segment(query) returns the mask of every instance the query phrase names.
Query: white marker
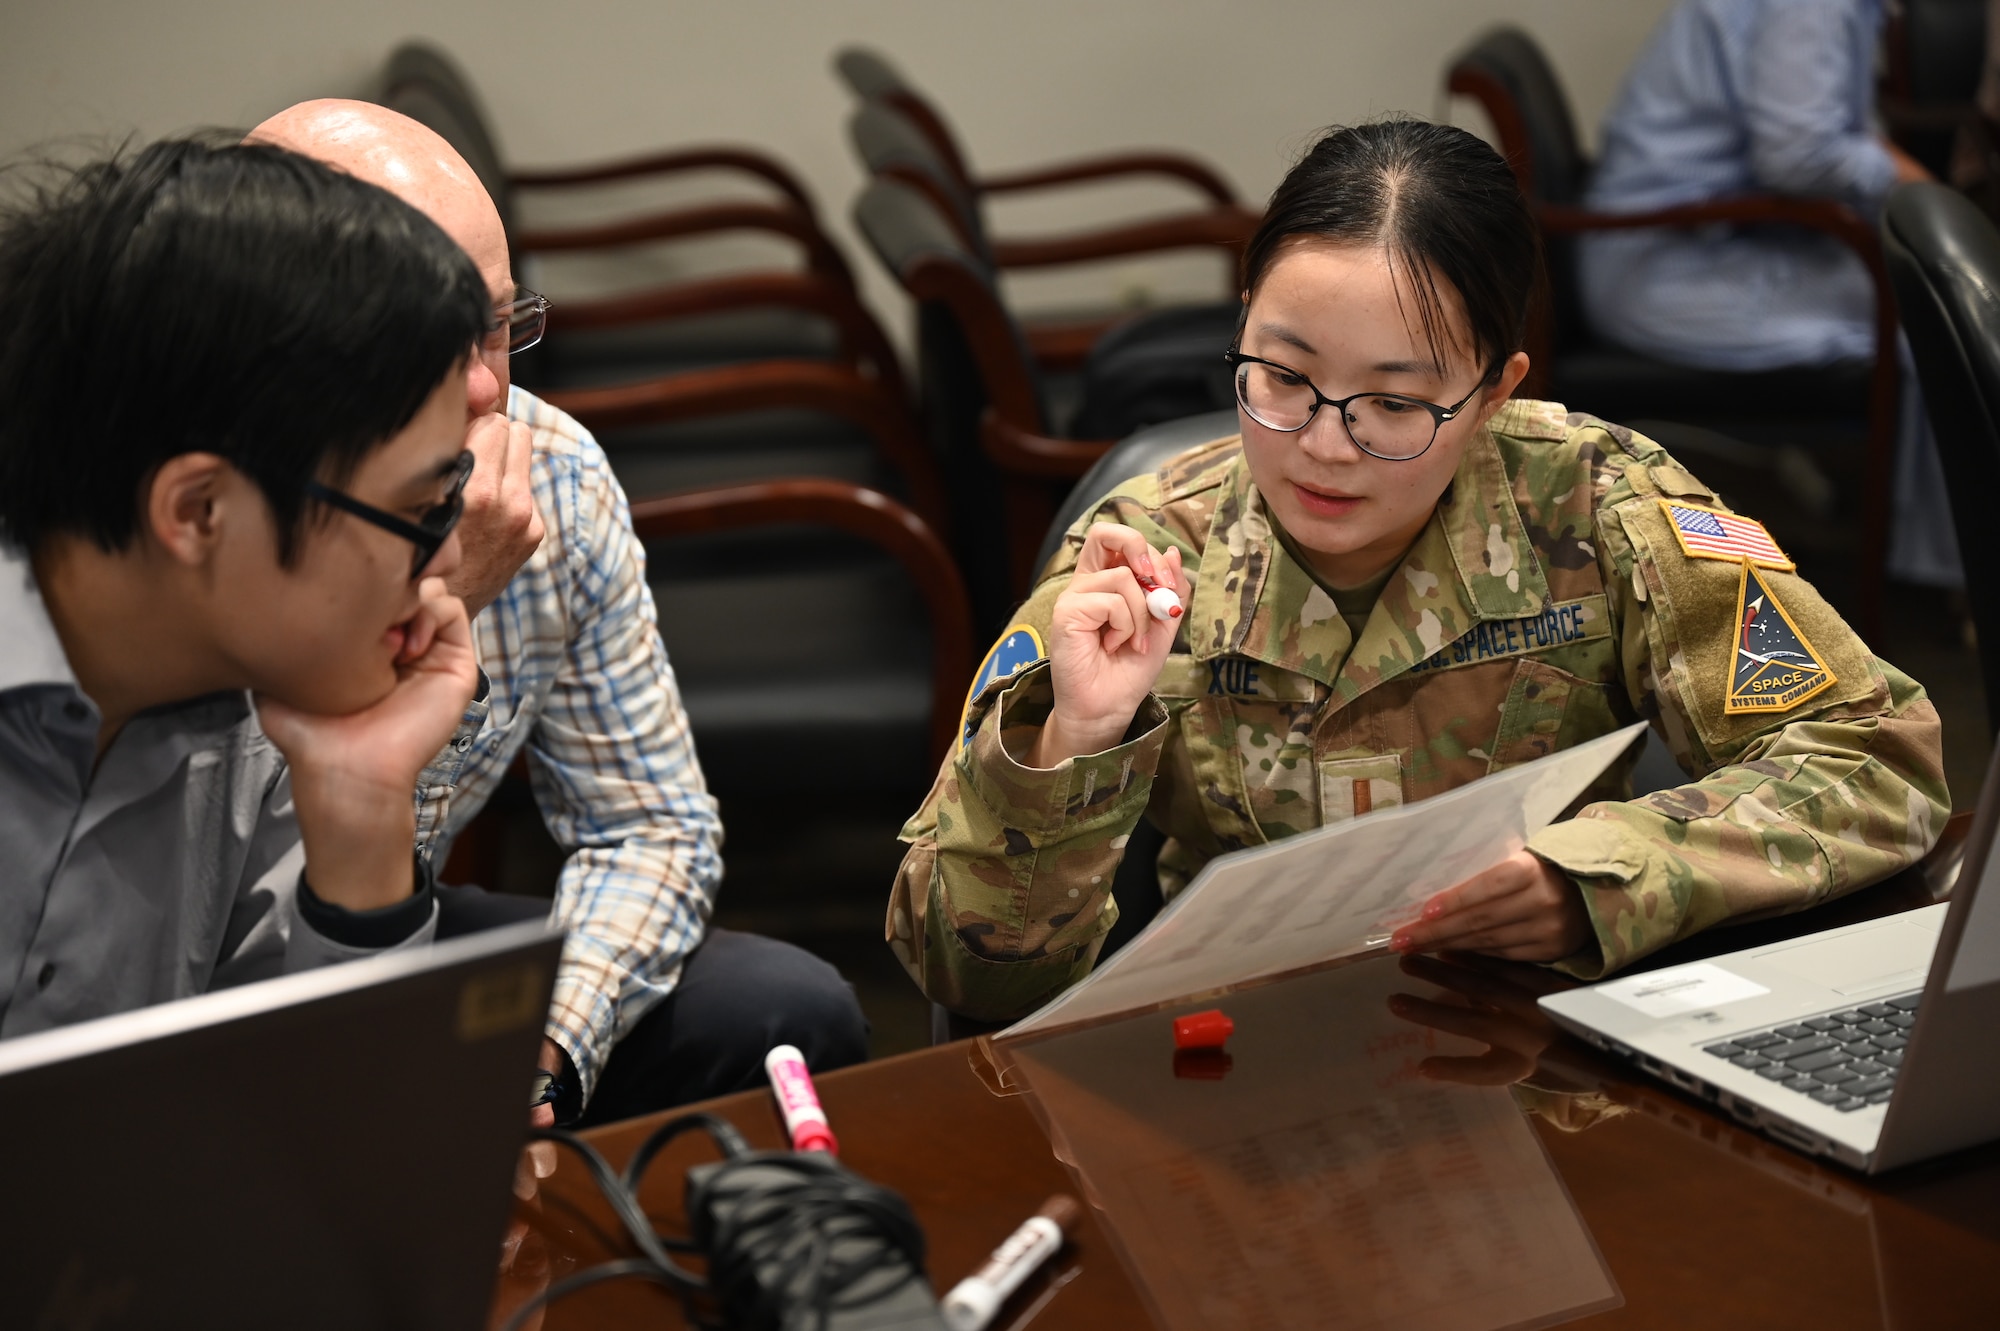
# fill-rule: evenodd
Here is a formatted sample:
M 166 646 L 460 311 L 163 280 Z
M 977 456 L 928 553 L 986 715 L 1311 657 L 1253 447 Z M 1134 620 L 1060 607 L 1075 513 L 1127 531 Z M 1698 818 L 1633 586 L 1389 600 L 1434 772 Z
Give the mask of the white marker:
M 1145 602 L 1152 617 L 1162 622 L 1169 622 L 1183 616 L 1183 607 L 1179 597 L 1172 589 L 1152 578 L 1139 574 L 1134 570 L 1135 579 L 1146 593 Z
M 1028 1219 L 997 1249 L 981 1269 L 955 1286 L 942 1301 L 944 1318 L 951 1331 L 982 1331 L 1006 1300 L 1038 1267 L 1063 1246 L 1064 1238 L 1080 1214 L 1078 1203 L 1068 1195 L 1058 1194 L 1050 1198 L 1036 1215 Z

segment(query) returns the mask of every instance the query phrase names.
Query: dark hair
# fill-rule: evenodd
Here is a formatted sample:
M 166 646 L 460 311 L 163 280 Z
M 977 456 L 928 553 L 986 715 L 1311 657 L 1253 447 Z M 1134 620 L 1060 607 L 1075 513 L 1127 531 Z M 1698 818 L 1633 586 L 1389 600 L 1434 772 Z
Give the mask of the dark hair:
M 1243 290 L 1252 294 L 1286 242 L 1299 236 L 1383 246 L 1405 270 L 1429 348 L 1441 366 L 1453 337 L 1437 285 L 1440 279 L 1457 290 L 1468 316 L 1474 356 L 1493 378 L 1507 356 L 1523 347 L 1529 307 L 1541 281 L 1541 251 L 1537 228 L 1508 165 L 1488 144 L 1465 130 L 1410 118 L 1397 118 L 1327 131 L 1281 181 L 1243 257 Z
M 56 532 L 87 536 L 107 551 L 125 548 L 138 530 L 141 489 L 160 464 L 177 455 L 204 450 L 221 456 L 258 485 L 276 515 L 282 561 L 294 556 L 310 478 L 341 484 L 371 451 L 406 426 L 450 370 L 468 354 L 492 317 L 491 298 L 468 255 L 423 214 L 377 187 L 283 149 L 209 138 L 168 140 L 66 172 L 0 211 L 0 535 L 31 551 Z

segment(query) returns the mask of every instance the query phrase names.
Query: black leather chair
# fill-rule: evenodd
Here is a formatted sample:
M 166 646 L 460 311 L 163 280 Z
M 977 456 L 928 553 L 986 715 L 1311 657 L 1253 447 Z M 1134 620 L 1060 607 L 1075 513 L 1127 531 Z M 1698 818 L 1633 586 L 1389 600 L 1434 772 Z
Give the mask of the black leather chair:
M 997 629 L 1011 604 L 1024 595 L 1035 570 L 1034 554 L 1063 495 L 1110 447 L 1108 440 L 1072 438 L 1054 422 L 1042 374 L 1015 319 L 1000 298 L 995 272 L 929 194 L 899 180 L 876 179 L 854 205 L 856 227 L 883 265 L 917 304 L 920 408 L 951 502 L 951 528 L 982 630 Z M 1175 327 L 1171 310 L 1154 317 L 1169 323 L 1170 340 L 1140 342 L 1119 355 L 1120 370 L 1092 383 L 1151 383 L 1142 411 L 1125 410 L 1143 422 L 1170 419 L 1230 401 L 1224 353 L 1234 329 L 1234 315 L 1212 314 Z M 1212 377 L 1186 377 L 1186 366 L 1213 363 Z M 1077 415 L 1096 419 L 1100 408 L 1088 393 Z M 1145 367 L 1162 363 L 1168 372 L 1148 380 Z
M 1765 433 L 1775 426 L 1797 426 L 1865 440 L 1864 480 L 1860 488 L 1859 614 L 1865 633 L 1878 619 L 1888 528 L 1890 479 L 1897 420 L 1898 378 L 1895 316 L 1874 228 L 1851 209 L 1830 201 L 1778 196 L 1747 196 L 1638 214 L 1594 214 L 1581 206 L 1590 172 L 1561 83 L 1538 44 L 1519 28 L 1501 26 L 1480 36 L 1452 60 L 1447 72 L 1448 91 L 1476 99 L 1486 111 L 1543 231 L 1549 276 L 1549 307 L 1531 329 L 1528 351 L 1535 364 L 1523 393 L 1550 397 L 1613 421 L 1662 418 L 1710 426 L 1728 433 Z M 1621 348 L 1592 332 L 1583 316 L 1575 272 L 1575 237 L 1589 232 L 1640 227 L 1694 227 L 1717 223 L 1796 226 L 1829 235 L 1855 250 L 1877 280 L 1877 354 L 1873 361 L 1755 373 L 1735 373 L 1684 368 Z
M 1883 226 L 1885 253 L 1940 452 L 1956 526 L 1961 533 L 1978 533 L 1991 520 L 1991 500 L 2000 490 L 2000 231 L 1970 200 L 1940 184 L 1906 184 L 1890 195 Z M 2000 730 L 2000 562 L 1991 546 L 1976 537 L 1961 542 L 1965 563 L 1966 591 L 1980 644 L 1989 736 Z

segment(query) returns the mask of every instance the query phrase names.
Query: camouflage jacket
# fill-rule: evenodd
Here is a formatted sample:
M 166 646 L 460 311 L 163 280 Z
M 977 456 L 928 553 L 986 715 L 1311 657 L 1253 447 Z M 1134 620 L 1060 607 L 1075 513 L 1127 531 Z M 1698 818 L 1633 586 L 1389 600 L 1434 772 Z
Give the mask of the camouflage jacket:
M 1920 685 L 1874 656 L 1812 588 L 1790 571 L 1689 551 L 1680 531 L 1728 516 L 1716 497 L 1651 440 L 1550 403 L 1514 401 L 1472 443 L 1438 509 L 1383 589 L 1356 642 L 1329 595 L 1280 543 L 1234 437 L 1202 446 L 1118 487 L 1075 527 L 976 682 L 962 743 L 901 835 L 910 844 L 891 894 L 886 939 L 926 993 L 948 1008 L 992 1020 L 1026 1013 L 1088 972 L 1117 913 L 1109 888 L 1127 838 L 1143 814 L 1168 836 L 1157 870 L 1169 898 L 1214 855 L 1446 790 L 1644 718 L 1663 736 L 1693 783 L 1631 800 L 1629 757 L 1592 791 L 1575 816 L 1537 833 L 1529 848 L 1581 885 L 1596 939 L 1561 968 L 1589 979 L 1726 918 L 1799 909 L 1880 879 L 1925 854 L 1949 814 L 1938 717 Z M 1129 524 L 1157 548 L 1177 544 L 1197 583 L 1182 629 L 1155 687 L 1119 746 L 1039 771 L 1021 764 L 1053 702 L 1040 644 L 1091 521 Z

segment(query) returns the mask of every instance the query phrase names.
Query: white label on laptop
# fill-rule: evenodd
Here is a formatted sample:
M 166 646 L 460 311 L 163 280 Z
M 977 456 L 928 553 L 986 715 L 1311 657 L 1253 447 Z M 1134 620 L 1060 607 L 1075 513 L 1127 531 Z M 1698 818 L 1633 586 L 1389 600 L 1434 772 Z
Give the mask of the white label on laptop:
M 1660 970 L 1596 986 L 1599 992 L 1650 1017 L 1662 1018 L 1764 995 L 1770 990 L 1740 975 L 1706 962 L 1698 962 Z

